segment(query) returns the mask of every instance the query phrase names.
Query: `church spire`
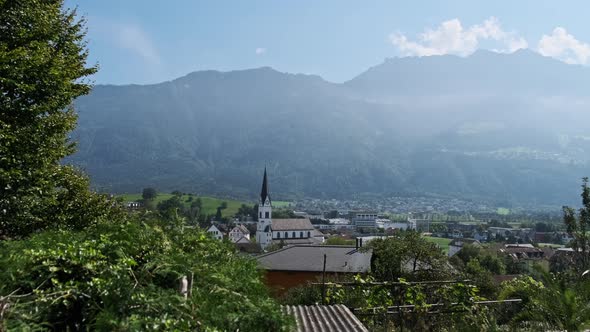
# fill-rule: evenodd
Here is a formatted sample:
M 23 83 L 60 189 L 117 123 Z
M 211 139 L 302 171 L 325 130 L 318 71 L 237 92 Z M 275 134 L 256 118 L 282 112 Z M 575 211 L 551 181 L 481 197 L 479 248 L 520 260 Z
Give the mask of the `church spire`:
M 264 204 L 267 198 L 267 196 L 270 202 L 270 197 L 268 191 L 268 184 L 266 167 L 265 166 L 261 193 L 261 203 L 263 203 Z

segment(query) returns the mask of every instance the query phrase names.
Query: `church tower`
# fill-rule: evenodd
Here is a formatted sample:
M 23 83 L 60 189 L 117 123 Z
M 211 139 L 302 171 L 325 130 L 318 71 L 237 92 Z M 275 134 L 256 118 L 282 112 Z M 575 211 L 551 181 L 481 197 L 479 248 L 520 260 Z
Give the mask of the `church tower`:
M 260 245 L 263 250 L 272 243 L 272 210 L 271 199 L 269 194 L 266 167 L 265 167 L 260 199 L 258 207 L 258 220 L 256 236 L 256 240 Z

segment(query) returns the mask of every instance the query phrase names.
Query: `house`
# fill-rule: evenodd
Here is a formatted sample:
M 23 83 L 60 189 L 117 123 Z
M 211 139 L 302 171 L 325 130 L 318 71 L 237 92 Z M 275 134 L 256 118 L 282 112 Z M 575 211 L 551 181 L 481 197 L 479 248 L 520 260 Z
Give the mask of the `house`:
M 523 260 L 539 260 L 543 259 L 545 254 L 543 250 L 536 248 L 531 244 L 506 244 L 503 249 L 500 249 L 500 252 L 507 255 L 516 261 Z
M 341 305 L 316 305 L 306 306 L 302 305 L 294 306 L 282 306 L 281 308 L 284 313 L 293 317 L 296 323 L 296 327 L 295 331 L 300 332 L 316 332 L 331 331 L 354 332 L 368 332 L 368 330 L 346 306 Z
M 229 232 L 228 236 L 231 242 L 236 243 L 239 241 L 243 240 L 241 239 L 247 239 L 247 242 L 250 242 L 250 231 L 244 225 L 240 224 L 238 225 L 237 225 Z
M 324 242 L 323 234 L 315 229 L 308 218 L 282 219 L 272 219 L 272 202 L 269 193 L 267 174 L 266 167 L 264 173 L 262 187 L 258 209 L 258 220 L 256 234 L 256 242 L 259 243 L 263 250 L 272 244 L 315 244 Z
M 464 238 L 457 238 L 452 240 L 449 244 L 449 248 L 448 255 L 450 257 L 454 255 L 461 250 L 464 246 L 464 245 L 468 244 L 479 247 L 481 246 L 480 242 L 474 239 Z
M 475 231 L 473 235 L 473 238 L 481 243 L 481 242 L 485 242 L 488 241 L 488 236 L 487 232 L 479 232 Z
M 207 229 L 207 233 L 211 234 L 212 237 L 216 239 L 221 240 L 223 239 L 223 235 L 222 231 L 215 225 L 213 224 Z
M 503 248 L 499 250 L 500 253 L 505 255 L 511 259 L 513 263 L 516 263 L 520 268 L 524 270 L 531 271 L 534 265 L 534 264 L 541 263 L 541 261 L 546 262 L 546 252 L 539 248 L 537 248 L 530 244 L 506 244 Z
M 308 283 L 316 281 L 320 279 L 324 270 L 324 258 L 325 260 L 325 271 L 326 275 L 332 278 L 340 275 L 344 275 L 370 272 L 372 251 L 362 252 L 355 247 L 351 246 L 309 245 L 291 245 L 283 248 L 279 250 L 264 254 L 257 257 L 257 261 L 260 268 L 265 270 L 265 283 L 271 288 L 280 293 L 288 289 Z

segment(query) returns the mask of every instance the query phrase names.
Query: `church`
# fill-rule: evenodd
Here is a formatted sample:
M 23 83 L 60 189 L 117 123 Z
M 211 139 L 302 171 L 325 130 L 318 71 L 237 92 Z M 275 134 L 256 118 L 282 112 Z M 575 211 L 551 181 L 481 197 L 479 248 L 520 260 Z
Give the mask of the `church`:
M 256 235 L 256 240 L 260 245 L 263 250 L 270 245 L 274 243 L 287 245 L 292 244 L 318 244 L 324 242 L 323 234 L 315 229 L 308 218 L 302 219 L 272 219 L 272 201 L 269 192 L 269 188 L 266 169 L 265 167 L 258 209 L 258 219 Z

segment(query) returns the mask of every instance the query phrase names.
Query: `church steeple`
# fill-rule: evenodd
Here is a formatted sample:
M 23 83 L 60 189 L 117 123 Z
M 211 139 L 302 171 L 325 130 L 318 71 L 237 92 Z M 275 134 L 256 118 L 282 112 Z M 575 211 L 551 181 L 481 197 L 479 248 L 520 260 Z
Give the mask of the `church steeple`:
M 261 194 L 261 203 L 265 204 L 267 197 L 269 201 L 270 203 L 270 198 L 268 190 L 268 184 L 266 167 L 265 166 Z
M 260 202 L 258 206 L 258 219 L 256 237 L 257 243 L 264 249 L 271 244 L 273 239 L 272 224 L 272 206 L 269 191 L 266 167 L 265 167 L 263 180 L 261 192 L 260 197 Z

